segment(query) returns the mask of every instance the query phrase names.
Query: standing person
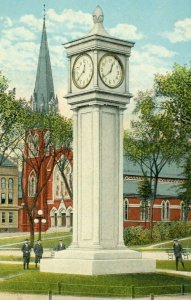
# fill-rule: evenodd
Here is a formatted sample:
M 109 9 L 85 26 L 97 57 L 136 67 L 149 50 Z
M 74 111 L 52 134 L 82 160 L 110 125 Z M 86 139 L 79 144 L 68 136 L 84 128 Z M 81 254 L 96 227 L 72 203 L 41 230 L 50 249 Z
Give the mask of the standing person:
M 23 254 L 23 266 L 24 270 L 27 264 L 27 269 L 29 269 L 30 257 L 31 247 L 29 243 L 29 241 L 27 238 L 24 242 L 24 244 L 22 246 L 21 250 Z
M 60 251 L 66 249 L 66 248 L 61 238 L 58 242 L 58 244 L 57 244 L 55 249 L 56 251 Z
M 40 240 L 37 240 L 34 246 L 35 260 L 35 265 L 37 269 L 37 264 L 40 263 L 40 259 L 42 258 L 43 252 L 43 247 Z
M 176 270 L 178 270 L 178 262 L 180 261 L 185 271 L 185 268 L 182 256 L 183 249 L 182 246 L 176 238 L 174 241 L 173 248 L 176 261 Z

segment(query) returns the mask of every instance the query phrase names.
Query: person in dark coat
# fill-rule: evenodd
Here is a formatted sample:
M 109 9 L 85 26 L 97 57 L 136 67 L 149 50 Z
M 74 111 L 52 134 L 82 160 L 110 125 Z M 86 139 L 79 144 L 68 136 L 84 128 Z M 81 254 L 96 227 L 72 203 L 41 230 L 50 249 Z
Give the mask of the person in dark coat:
M 42 257 L 43 253 L 43 247 L 40 240 L 37 240 L 34 246 L 35 260 L 35 265 L 37 269 L 37 264 L 41 262 L 40 261 Z
M 178 270 L 178 265 L 179 261 L 180 261 L 185 271 L 185 267 L 182 256 L 183 249 L 182 246 L 176 238 L 174 241 L 173 247 L 176 263 L 176 270 Z
M 22 246 L 21 250 L 23 254 L 23 267 L 25 270 L 26 265 L 28 270 L 29 269 L 30 257 L 31 247 L 28 239 L 27 238 L 24 242 L 24 244 Z
M 56 252 L 57 251 L 65 250 L 66 248 L 62 240 L 63 239 L 60 239 L 57 244 L 55 248 Z

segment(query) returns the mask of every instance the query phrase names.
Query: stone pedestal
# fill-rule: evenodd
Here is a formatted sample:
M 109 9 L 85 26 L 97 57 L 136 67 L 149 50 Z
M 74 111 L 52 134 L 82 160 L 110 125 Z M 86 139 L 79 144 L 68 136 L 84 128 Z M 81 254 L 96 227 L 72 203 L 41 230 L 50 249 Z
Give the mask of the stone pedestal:
M 41 261 L 40 268 L 41 272 L 46 272 L 59 273 L 70 274 L 93 275 L 116 274 L 141 273 L 154 272 L 156 268 L 154 259 L 142 259 L 140 252 L 132 251 L 127 249 L 123 250 L 88 250 L 77 249 L 73 250 L 65 250 L 55 253 L 55 257 L 50 259 L 42 259 Z

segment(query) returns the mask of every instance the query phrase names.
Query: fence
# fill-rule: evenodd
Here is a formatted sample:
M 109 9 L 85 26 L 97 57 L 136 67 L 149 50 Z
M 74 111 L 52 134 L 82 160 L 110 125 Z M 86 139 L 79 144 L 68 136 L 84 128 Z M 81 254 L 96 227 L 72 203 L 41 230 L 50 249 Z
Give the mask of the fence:
M 52 295 L 65 295 L 78 296 L 117 297 L 129 297 L 134 298 L 150 296 L 150 299 L 154 299 L 154 294 L 155 296 L 174 295 L 191 295 L 191 284 L 172 285 L 156 286 L 119 286 L 108 285 L 80 284 L 75 284 L 64 282 L 49 283 L 43 282 L 33 282 L 33 288 L 35 284 L 35 290 L 30 287 L 30 283 L 27 281 L 20 281 L 10 282 L 6 281 L 1 283 L 0 292 L 10 292 L 27 294 L 35 294 L 48 295 L 48 299 L 52 300 Z

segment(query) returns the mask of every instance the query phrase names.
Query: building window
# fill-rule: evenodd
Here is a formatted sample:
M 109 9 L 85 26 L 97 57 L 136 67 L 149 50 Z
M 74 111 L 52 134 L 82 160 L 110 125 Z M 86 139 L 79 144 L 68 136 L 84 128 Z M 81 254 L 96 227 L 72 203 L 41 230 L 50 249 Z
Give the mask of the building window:
M 128 220 L 128 208 L 129 204 L 128 199 L 125 199 L 124 202 L 124 221 Z
M 6 194 L 5 193 L 1 193 L 1 204 L 5 204 L 6 202 Z
M 28 149 L 28 156 L 31 157 L 36 157 L 38 155 L 39 149 L 39 136 L 36 134 L 29 134 L 27 139 Z
M 8 189 L 11 190 L 13 189 L 13 179 L 11 178 L 9 178 L 8 183 Z
M 5 212 L 2 212 L 2 216 L 1 220 L 2 224 L 5 224 L 6 223 Z
M 1 180 L 1 189 L 5 189 L 6 187 L 6 180 L 7 179 L 3 178 Z
M 181 206 L 180 217 L 181 221 L 185 221 L 186 219 L 185 211 L 185 207 L 184 202 L 181 202 Z
M 9 212 L 9 223 L 12 224 L 13 222 L 13 212 Z
M 50 144 L 51 146 L 50 137 L 50 132 L 46 132 L 45 136 L 44 137 L 44 141 L 45 145 L 44 149 L 45 155 L 49 155 L 50 151 Z
M 148 203 L 147 201 L 141 201 L 140 208 L 141 216 L 141 220 L 144 221 L 148 220 L 149 213 L 148 212 L 149 208 Z
M 13 204 L 13 194 L 12 193 L 8 193 L 8 204 Z
M 169 220 L 170 218 L 170 206 L 168 200 L 166 203 L 166 220 Z
M 162 201 L 161 208 L 161 220 L 164 221 L 169 221 L 170 217 L 170 206 L 169 201 Z
M 28 181 L 28 196 L 33 197 L 36 195 L 36 191 L 37 183 L 36 177 L 33 171 L 32 174 L 29 176 Z
M 65 177 L 66 180 L 70 189 L 72 189 L 72 167 L 69 161 L 66 156 L 61 156 L 54 169 L 54 193 L 54 199 L 66 199 L 70 198 L 69 193 L 66 187 L 63 177 Z

